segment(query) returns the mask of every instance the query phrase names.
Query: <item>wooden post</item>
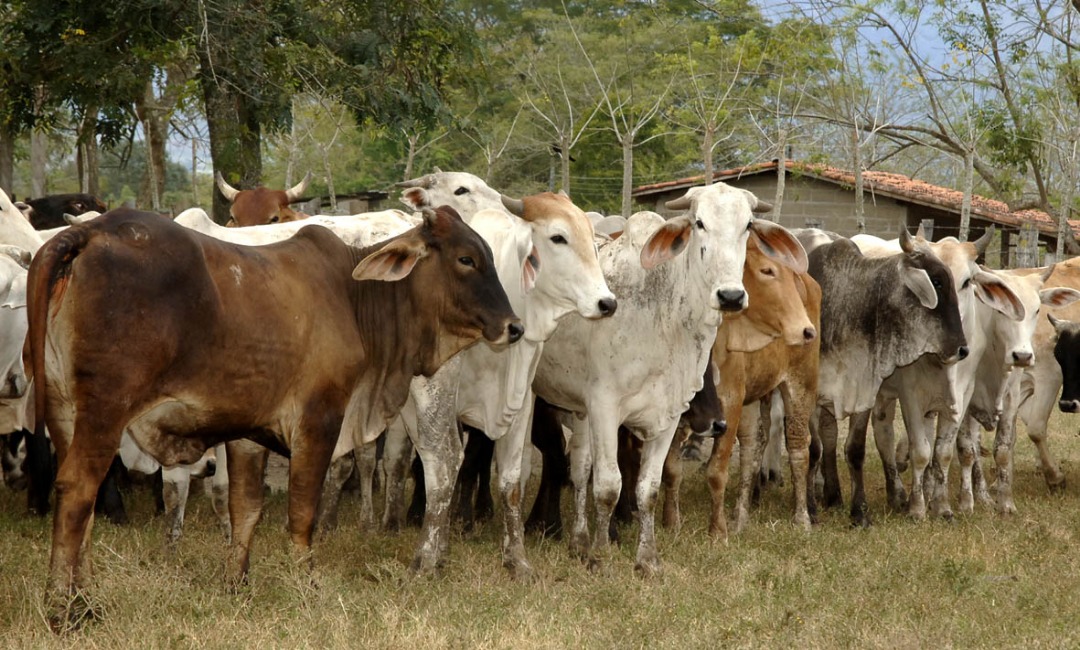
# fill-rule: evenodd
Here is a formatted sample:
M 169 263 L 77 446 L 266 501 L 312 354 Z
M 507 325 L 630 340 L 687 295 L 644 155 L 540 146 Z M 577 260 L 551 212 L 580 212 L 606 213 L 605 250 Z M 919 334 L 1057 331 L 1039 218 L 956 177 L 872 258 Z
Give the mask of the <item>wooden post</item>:
M 1026 223 L 1021 226 L 1016 247 L 1016 253 L 1015 268 L 1029 268 L 1038 266 L 1038 232 L 1034 224 Z

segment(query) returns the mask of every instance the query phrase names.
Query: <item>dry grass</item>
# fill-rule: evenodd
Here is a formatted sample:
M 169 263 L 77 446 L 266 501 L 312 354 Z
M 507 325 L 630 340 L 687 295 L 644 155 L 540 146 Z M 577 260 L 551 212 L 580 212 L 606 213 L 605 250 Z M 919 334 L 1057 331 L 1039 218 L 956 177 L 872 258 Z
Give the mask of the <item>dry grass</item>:
M 406 570 L 418 533 L 411 530 L 396 536 L 358 531 L 356 502 L 343 503 L 340 528 L 318 543 L 313 577 L 292 565 L 284 529 L 284 495 L 272 496 L 256 538 L 250 586 L 238 594 L 228 594 L 220 581 L 224 550 L 207 498 L 193 496 L 186 535 L 174 554 L 163 550 L 164 529 L 145 490 L 129 500 L 133 524 L 122 529 L 100 522 L 95 531 L 96 582 L 89 596 L 104 618 L 62 638 L 48 632 L 41 604 L 49 544 L 49 522 L 23 517 L 23 496 L 0 490 L 0 648 L 233 648 L 326 647 L 517 648 L 843 647 L 1080 647 L 1080 560 L 1079 421 L 1055 413 L 1052 444 L 1071 483 L 1063 494 L 1048 494 L 1026 437 L 1018 442 L 1015 517 L 1004 519 L 981 507 L 970 519 L 916 523 L 886 511 L 880 468 L 873 458 L 868 467 L 870 505 L 876 526 L 868 530 L 850 529 L 845 511 L 829 512 L 810 535 L 790 526 L 787 490 L 768 493 L 747 531 L 724 546 L 705 537 L 708 498 L 702 475 L 692 473 L 685 484 L 682 531 L 660 533 L 665 572 L 661 578 L 644 582 L 633 575 L 633 543 L 617 549 L 603 571 L 591 573 L 569 555 L 565 544 L 530 539 L 528 550 L 539 577 L 532 585 L 510 581 L 498 560 L 499 524 L 487 524 L 478 534 L 455 540 L 446 570 L 440 577 L 409 579 Z

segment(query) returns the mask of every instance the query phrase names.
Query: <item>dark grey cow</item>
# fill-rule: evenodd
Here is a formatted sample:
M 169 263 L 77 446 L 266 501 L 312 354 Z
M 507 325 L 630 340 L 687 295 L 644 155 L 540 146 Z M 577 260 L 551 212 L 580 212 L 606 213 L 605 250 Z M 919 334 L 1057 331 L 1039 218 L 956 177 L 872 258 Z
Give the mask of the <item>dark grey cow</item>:
M 1052 315 L 1048 315 L 1048 319 L 1054 327 L 1056 339 L 1054 345 L 1054 355 L 1061 370 L 1063 382 L 1061 396 L 1059 400 L 1059 407 L 1062 412 L 1071 413 L 1080 413 L 1080 323 L 1056 318 Z
M 879 258 L 864 258 L 854 243 L 844 238 L 814 248 L 809 257 L 809 273 L 822 287 L 820 376 L 814 435 L 822 444 L 826 507 L 842 504 L 836 463 L 837 421 L 854 415 L 852 426 L 864 428 L 882 382 L 899 367 L 912 363 L 925 354 L 935 354 L 942 364 L 952 364 L 968 355 L 952 277 L 947 267 L 935 255 L 917 246 L 905 230 L 900 239 L 902 254 Z M 850 438 L 845 452 L 853 472 L 861 470 L 865 442 Z M 854 521 L 865 523 L 865 498 L 858 484 L 852 497 Z

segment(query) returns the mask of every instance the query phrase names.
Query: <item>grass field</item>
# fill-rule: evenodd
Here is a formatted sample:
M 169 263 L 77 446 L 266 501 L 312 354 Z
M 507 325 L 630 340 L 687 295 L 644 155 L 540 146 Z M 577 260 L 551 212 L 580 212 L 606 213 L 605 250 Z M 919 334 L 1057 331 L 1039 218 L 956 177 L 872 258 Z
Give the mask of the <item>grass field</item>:
M 917 647 L 1080 648 L 1080 420 L 1054 414 L 1052 445 L 1070 482 L 1064 493 L 1049 494 L 1035 464 L 1032 446 L 1022 434 L 1017 446 L 1015 494 L 1019 515 L 1004 519 L 980 506 L 973 517 L 916 523 L 886 511 L 880 466 L 875 457 L 868 464 L 868 496 L 875 525 L 867 530 L 849 528 L 846 511 L 829 511 L 809 535 L 791 527 L 788 490 L 768 492 L 747 530 L 724 546 L 706 538 L 708 496 L 702 473 L 688 472 L 683 497 L 684 524 L 679 532 L 660 531 L 659 539 L 666 569 L 660 578 L 644 581 L 633 574 L 634 542 L 615 549 L 610 562 L 594 574 L 570 556 L 565 543 L 529 539 L 527 549 L 539 577 L 527 585 L 511 581 L 499 563 L 497 521 L 454 541 L 442 576 L 409 579 L 406 569 L 419 533 L 412 529 L 398 535 L 359 531 L 356 500 L 343 502 L 339 527 L 317 543 L 315 575 L 292 566 L 284 526 L 285 496 L 271 495 L 256 537 L 249 587 L 237 594 L 226 593 L 221 578 L 225 550 L 207 498 L 193 489 L 185 535 L 174 553 L 163 549 L 164 528 L 147 490 L 137 490 L 128 501 L 132 524 L 121 528 L 100 521 L 95 528 L 95 581 L 90 597 L 104 617 L 62 638 L 49 633 L 42 605 L 51 521 L 24 517 L 24 495 L 0 490 L 0 648 L 404 648 L 492 648 Z M 623 539 L 636 539 L 632 528 Z

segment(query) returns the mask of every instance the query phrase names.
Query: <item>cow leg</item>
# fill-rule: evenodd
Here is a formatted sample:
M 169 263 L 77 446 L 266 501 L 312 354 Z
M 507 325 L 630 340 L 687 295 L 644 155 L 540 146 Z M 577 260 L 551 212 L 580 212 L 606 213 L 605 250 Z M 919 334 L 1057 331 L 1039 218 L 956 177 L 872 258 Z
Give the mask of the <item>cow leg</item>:
M 997 466 L 997 476 L 994 487 L 996 508 L 999 514 L 1007 515 L 1016 514 L 1016 509 L 1012 494 L 1012 462 L 1016 423 L 1015 419 L 1002 417 L 998 423 L 994 447 L 994 456 Z
M 329 531 L 337 528 L 340 499 L 344 486 L 356 467 L 355 452 L 349 452 L 332 461 L 325 477 L 322 496 L 319 503 L 317 520 L 321 531 Z
M 959 433 L 959 424 L 944 415 L 939 415 L 937 426 L 937 436 L 934 449 L 934 456 L 927 477 L 928 495 L 932 515 L 951 520 L 953 514 L 949 500 L 948 489 L 948 477 L 953 456 L 955 452 Z
M 423 521 L 427 506 L 426 497 L 426 487 L 424 478 L 423 465 L 420 457 L 417 453 L 413 458 L 410 468 L 410 472 L 414 482 L 414 489 L 408 510 L 406 516 L 406 523 L 410 526 L 419 528 L 423 525 Z
M 811 401 L 810 408 L 811 414 L 809 426 L 810 432 L 809 460 L 806 481 L 807 511 L 812 525 L 818 523 L 817 510 L 817 496 L 816 483 L 819 473 L 823 454 L 819 428 L 819 420 L 820 410 L 813 406 Z
M 793 491 L 794 510 L 793 521 L 795 525 L 805 530 L 811 530 L 811 520 L 808 508 L 808 483 L 811 479 L 809 474 L 811 437 L 809 419 L 816 396 L 816 387 L 805 386 L 792 382 L 786 382 L 781 386 L 784 403 L 784 421 L 785 444 L 788 453 Z
M 847 441 L 845 447 L 845 453 L 852 484 L 852 496 L 850 512 L 852 525 L 858 527 L 868 527 L 872 523 L 869 515 L 864 486 L 864 468 L 866 435 L 871 413 L 869 410 L 851 416 Z
M 312 540 L 323 486 L 327 472 L 341 429 L 341 420 L 320 413 L 316 415 L 307 413 L 298 430 L 304 434 L 294 437 L 290 452 L 289 475 L 288 526 L 295 561 L 309 570 L 313 567 Z M 356 450 L 357 454 L 361 453 L 361 448 Z
M 543 536 L 561 540 L 562 534 L 561 501 L 562 487 L 569 482 L 569 466 L 563 440 L 563 429 L 552 407 L 538 397 L 534 403 L 531 442 L 541 452 L 542 460 L 541 480 L 536 499 L 525 525 L 526 531 L 538 532 Z
M 249 556 L 255 527 L 261 516 L 264 490 L 263 481 L 269 450 L 253 442 L 242 439 L 226 443 L 228 472 L 230 478 L 229 501 L 230 523 L 232 534 L 231 545 L 226 563 L 225 580 L 229 589 L 235 589 L 246 582 L 249 565 Z
M 610 551 L 609 531 L 610 521 L 621 490 L 621 475 L 618 465 L 618 430 L 619 424 L 614 405 L 600 405 L 588 404 L 590 440 L 593 459 L 593 494 L 596 517 L 590 561 L 590 568 L 599 568 L 607 558 Z M 651 532 L 645 532 L 643 523 L 641 538 L 650 536 Z M 660 474 L 658 470 L 655 477 L 658 485 Z M 639 512 L 642 505 L 639 500 Z M 643 473 L 641 480 L 646 480 Z
M 43 431 L 39 433 L 28 433 L 26 437 L 26 472 L 28 480 L 27 495 L 28 510 L 32 514 L 44 517 L 49 511 L 49 501 L 53 486 L 56 467 L 53 461 L 53 456 L 49 439 Z
M 822 447 L 821 465 L 824 478 L 824 491 L 823 500 L 825 508 L 841 507 L 843 502 L 839 479 L 837 464 L 838 425 L 833 413 L 823 408 L 819 408 L 817 416 L 819 437 Z
M 887 502 L 892 510 L 900 512 L 906 509 L 907 503 L 907 496 L 901 476 L 902 471 L 899 467 L 896 455 L 896 438 L 894 426 L 896 403 L 895 399 L 879 397 L 873 411 L 872 422 L 876 446 L 883 465 L 885 478 Z M 905 450 L 907 446 L 905 438 Z
M 425 443 L 417 443 L 417 451 L 422 461 L 427 505 L 420 544 L 409 569 L 415 574 L 432 572 L 442 565 L 448 540 L 447 533 L 455 477 L 460 468 L 463 452 L 455 421 L 453 428 L 437 439 L 430 435 Z
M 478 509 L 483 505 L 484 493 L 487 493 L 486 499 L 490 502 L 490 469 L 494 448 L 492 441 L 488 439 L 485 433 L 476 428 L 464 425 L 467 436 L 461 468 L 457 476 L 455 491 L 456 498 L 454 519 L 462 522 L 464 530 L 469 531 L 482 516 Z M 474 510 L 474 495 L 477 508 Z M 492 510 L 489 502 L 486 509 Z M 486 477 L 487 487 L 483 486 Z
M 162 494 L 165 504 L 166 542 L 168 546 L 173 547 L 182 536 L 186 505 L 189 496 L 191 476 L 187 465 L 177 465 L 169 468 L 162 467 Z
M 749 521 L 749 510 L 752 488 L 753 478 L 757 471 L 756 461 L 759 454 L 758 438 L 760 425 L 760 403 L 752 403 L 743 409 L 737 432 L 740 448 L 739 464 L 740 474 L 739 492 L 736 502 L 734 524 L 734 533 L 738 534 L 744 530 Z
M 478 450 L 476 493 L 473 512 L 474 523 L 490 521 L 494 516 L 494 500 L 491 488 L 492 482 L 491 472 L 493 459 L 495 454 L 495 443 L 483 432 L 476 429 L 476 439 Z M 521 475 L 522 463 L 518 462 L 518 475 Z M 470 440 L 474 438 L 470 434 Z
M 499 492 L 502 498 L 504 532 L 502 543 L 502 554 L 503 566 L 508 569 L 514 579 L 530 579 L 534 572 L 525 555 L 523 518 L 521 513 L 523 490 L 521 479 L 523 456 L 531 422 L 533 400 L 531 394 L 527 394 L 521 410 L 514 416 L 509 428 L 500 439 L 494 442 L 494 451 L 497 459 Z
M 385 507 L 382 523 L 384 531 L 400 532 L 405 520 L 405 508 L 404 497 L 406 473 L 411 463 L 413 447 L 403 423 L 399 417 L 386 430 L 384 448 L 384 465 L 386 473 L 385 498 Z M 417 493 L 422 491 L 417 488 Z
M 680 503 L 679 503 L 681 483 L 683 478 L 683 470 L 681 458 L 681 444 L 691 434 L 688 428 L 684 427 L 678 430 L 669 448 L 664 462 L 662 476 L 662 484 L 664 488 L 664 498 L 662 516 L 662 524 L 664 528 L 678 530 L 681 525 Z
M 232 536 L 229 508 L 229 474 L 228 470 L 226 445 L 222 443 L 215 446 L 216 464 L 216 469 L 211 481 L 211 495 L 212 506 L 224 533 L 227 545 L 231 544 Z
M 763 401 L 759 439 L 759 483 L 762 489 L 769 483 L 775 483 L 779 486 L 784 486 L 784 480 L 782 466 L 782 427 L 785 421 L 785 404 L 779 391 L 774 391 L 768 400 Z M 759 497 L 755 494 L 755 503 Z
M 924 491 L 924 474 L 931 460 L 932 450 L 928 434 L 934 428 L 933 415 L 925 418 L 918 408 L 909 408 L 902 400 L 901 407 L 909 442 L 909 455 L 912 472 L 912 479 L 908 511 L 909 516 L 916 520 L 926 519 L 926 501 Z
M 570 473 L 574 496 L 574 521 L 569 542 L 571 551 L 581 559 L 587 561 L 589 557 L 590 539 L 587 517 L 587 501 L 588 489 L 593 467 L 590 423 L 587 417 L 571 423 L 572 434 L 569 441 L 569 450 L 571 461 L 571 469 Z M 604 536 L 608 535 L 605 527 Z
M 378 445 L 377 440 L 356 447 L 354 451 L 354 464 L 359 477 L 360 493 L 360 508 L 359 517 L 361 527 L 366 530 L 374 528 L 374 494 L 376 482 L 377 458 Z
M 639 530 L 639 541 L 635 565 L 635 570 L 644 577 L 651 577 L 659 575 L 662 567 L 656 541 L 654 512 L 664 463 L 673 440 L 677 423 L 665 432 L 659 433 L 643 442 L 640 476 L 637 486 L 637 494 Z
M 957 437 L 957 450 L 960 472 L 960 482 L 959 511 L 963 514 L 971 515 L 974 510 L 974 500 L 972 474 L 978 455 L 978 433 L 980 425 L 975 419 L 969 416 L 965 416 Z
M 1066 478 L 1059 465 L 1049 449 L 1047 423 L 1055 406 L 1053 400 L 1059 394 L 1061 386 L 1060 381 L 1053 391 L 1049 393 L 1051 399 L 1047 399 L 1037 394 L 1029 399 L 1031 414 L 1025 413 L 1023 418 L 1029 438 L 1036 448 L 1041 470 L 1048 487 L 1052 491 L 1059 491 L 1064 489 L 1066 484 Z
M 711 500 L 709 535 L 722 541 L 727 541 L 728 531 L 724 503 L 729 474 L 730 459 L 742 418 L 742 393 L 740 392 L 728 403 L 723 404 L 725 416 L 728 422 L 728 431 L 722 436 L 714 439 L 713 448 L 707 466 L 707 480 L 710 488 Z
M 618 430 L 617 453 L 617 458 L 621 479 L 621 487 L 618 500 L 615 506 L 609 528 L 609 542 L 620 543 L 618 525 L 631 523 L 638 508 L 636 497 L 636 487 L 640 474 L 641 457 L 640 442 L 628 429 L 620 426 Z
M 128 519 L 122 496 L 119 489 L 119 485 L 126 470 L 120 458 L 116 455 L 110 465 L 104 480 L 99 488 L 97 497 L 95 501 L 95 514 L 103 514 L 109 522 L 115 525 L 127 525 Z
M 88 584 L 92 575 L 91 538 L 94 516 L 94 504 L 98 490 L 119 448 L 120 427 L 82 425 L 68 448 L 64 443 L 62 433 L 56 436 L 59 470 L 55 481 L 56 497 L 49 579 L 46 601 L 50 617 L 50 624 L 56 632 L 80 624 L 85 620 L 96 616 L 80 593 Z M 94 425 L 102 421 L 95 419 Z

